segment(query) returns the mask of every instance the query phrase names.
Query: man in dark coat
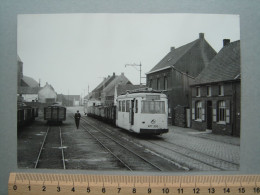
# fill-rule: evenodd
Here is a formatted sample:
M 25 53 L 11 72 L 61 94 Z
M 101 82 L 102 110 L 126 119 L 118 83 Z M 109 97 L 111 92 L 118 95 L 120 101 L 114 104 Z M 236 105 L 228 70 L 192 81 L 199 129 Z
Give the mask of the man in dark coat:
M 77 129 L 79 128 L 79 124 L 81 116 L 81 115 L 78 110 L 77 113 L 76 112 L 74 116 Z

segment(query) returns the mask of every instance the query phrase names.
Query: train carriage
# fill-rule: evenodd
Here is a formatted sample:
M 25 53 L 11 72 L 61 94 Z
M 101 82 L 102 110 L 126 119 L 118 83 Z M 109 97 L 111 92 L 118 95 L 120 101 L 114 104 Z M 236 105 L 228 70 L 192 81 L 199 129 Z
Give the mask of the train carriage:
M 168 105 L 167 96 L 159 92 L 151 91 L 143 91 L 145 92 L 140 92 L 126 93 L 128 94 L 118 96 L 117 100 L 116 121 L 117 126 L 130 131 L 141 134 L 156 134 L 156 135 L 168 132 Z

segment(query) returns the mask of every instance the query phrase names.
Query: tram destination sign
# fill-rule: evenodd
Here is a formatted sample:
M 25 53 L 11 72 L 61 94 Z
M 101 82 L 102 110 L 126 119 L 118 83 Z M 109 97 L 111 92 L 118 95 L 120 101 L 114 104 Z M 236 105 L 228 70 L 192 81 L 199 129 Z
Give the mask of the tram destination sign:
M 155 100 L 160 100 L 160 95 L 146 95 L 146 100 L 152 101 Z

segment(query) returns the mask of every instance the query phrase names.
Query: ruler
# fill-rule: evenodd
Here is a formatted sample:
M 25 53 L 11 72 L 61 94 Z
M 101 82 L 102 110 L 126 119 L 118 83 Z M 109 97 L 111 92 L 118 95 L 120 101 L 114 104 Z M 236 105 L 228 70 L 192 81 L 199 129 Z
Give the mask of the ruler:
M 199 195 L 221 195 L 250 195 L 248 194 L 260 195 L 260 175 L 214 175 L 206 176 L 208 175 L 192 176 L 144 176 L 122 175 L 95 175 L 73 174 L 59 174 L 37 173 L 10 173 L 8 188 L 9 195 L 23 194 L 34 195 L 42 194 L 51 195 L 55 195 L 59 194 L 66 195 L 82 195 L 80 194 L 88 195 L 194 195 L 192 194 Z

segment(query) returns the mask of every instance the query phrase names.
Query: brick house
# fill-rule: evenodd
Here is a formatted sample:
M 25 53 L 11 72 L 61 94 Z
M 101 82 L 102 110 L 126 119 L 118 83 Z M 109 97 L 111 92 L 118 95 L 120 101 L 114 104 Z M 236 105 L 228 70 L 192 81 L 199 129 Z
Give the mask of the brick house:
M 91 96 L 87 98 L 92 99 L 97 101 L 101 101 L 101 95 L 103 91 L 103 90 L 110 82 L 114 80 L 116 76 L 114 72 L 112 76 L 108 75 L 108 77 L 105 77 L 101 83 L 91 92 Z
M 194 80 L 213 58 L 216 54 L 216 52 L 204 38 L 204 33 L 200 33 L 199 38 L 194 41 L 175 49 L 176 48 L 172 47 L 169 53 L 156 65 L 147 73 L 147 87 L 150 87 L 156 90 L 162 90 L 166 94 L 168 98 L 169 112 L 169 120 L 175 125 L 185 127 L 189 127 L 189 122 L 187 121 L 190 117 L 187 116 L 186 113 L 191 113 L 187 109 L 191 107 L 190 102 L 191 95 L 190 86 Z
M 121 73 L 121 75 L 115 75 L 115 77 L 103 90 L 101 94 L 101 104 L 106 105 L 113 105 L 114 103 L 114 99 L 115 87 L 119 85 L 123 85 L 132 84 L 129 80 L 124 74 L 125 73 Z
M 223 47 L 207 66 L 195 80 L 194 84 L 191 85 L 192 93 L 192 128 L 202 130 L 210 129 L 214 132 L 212 133 L 229 135 L 240 136 L 240 121 L 241 109 L 240 105 L 241 99 L 241 81 L 240 58 L 240 41 L 236 41 L 231 43 L 229 39 L 223 39 Z

